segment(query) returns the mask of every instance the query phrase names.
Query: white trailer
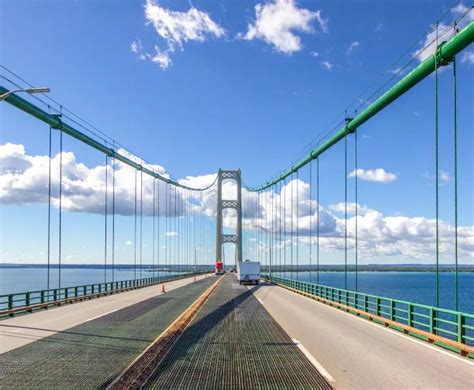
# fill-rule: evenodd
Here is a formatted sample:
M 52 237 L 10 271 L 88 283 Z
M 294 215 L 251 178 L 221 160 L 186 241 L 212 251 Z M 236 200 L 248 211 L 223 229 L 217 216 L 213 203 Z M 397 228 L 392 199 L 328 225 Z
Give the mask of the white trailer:
M 248 260 L 244 260 L 246 261 L 238 262 L 237 267 L 237 275 L 239 284 L 246 283 L 253 283 L 258 284 L 260 277 L 260 263 Z

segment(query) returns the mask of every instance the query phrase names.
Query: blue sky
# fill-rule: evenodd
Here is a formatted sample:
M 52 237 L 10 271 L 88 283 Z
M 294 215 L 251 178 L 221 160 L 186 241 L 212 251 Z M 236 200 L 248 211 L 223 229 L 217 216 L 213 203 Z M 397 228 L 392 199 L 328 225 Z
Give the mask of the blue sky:
M 154 10 L 179 18 L 194 8 L 207 24 L 202 37 L 192 38 L 192 31 L 170 38 L 171 29 L 161 34 L 146 20 L 146 1 L 4 1 L 1 5 L 1 63 L 35 85 L 47 85 L 52 89 L 51 96 L 148 161 L 161 165 L 176 178 L 212 174 L 219 168 L 241 168 L 245 184 L 253 186 L 265 181 L 284 168 L 381 74 L 385 77 L 409 60 L 423 44 L 432 24 L 452 3 L 447 1 L 350 2 L 332 1 L 278 1 L 294 9 L 297 26 L 289 32 L 298 40 L 287 42 L 278 27 L 265 36 L 265 25 L 259 31 L 256 7 L 278 6 L 274 1 L 162 1 L 150 3 Z M 434 218 L 434 78 L 430 77 L 360 129 L 359 167 L 366 170 L 381 169 L 397 178 L 387 183 L 360 180 L 360 203 L 387 216 Z M 473 51 L 469 47 L 459 63 L 458 107 L 460 140 L 460 225 L 472 226 L 474 218 L 472 205 L 473 161 Z M 452 224 L 452 127 L 451 70 L 441 71 L 441 169 L 445 174 L 441 188 L 441 217 Z M 2 103 L 1 141 L 25 145 L 27 155 L 46 155 L 48 128 Z M 343 201 L 343 147 L 341 143 L 321 159 L 322 203 L 328 206 Z M 4 227 L 18 215 L 34 215 L 35 205 L 10 205 L 3 208 L 3 227 L 10 253 L 2 261 L 15 260 L 11 254 L 25 225 L 19 224 L 7 233 Z M 75 153 L 77 160 L 91 167 L 103 163 L 103 156 L 67 139 L 64 148 Z M 155 44 L 170 63 L 165 69 L 151 59 L 156 55 Z M 392 67 L 393 61 L 410 48 L 401 62 Z M 449 11 L 445 23 L 457 15 Z M 271 22 L 278 23 L 279 13 Z M 81 215 L 82 220 L 95 217 Z

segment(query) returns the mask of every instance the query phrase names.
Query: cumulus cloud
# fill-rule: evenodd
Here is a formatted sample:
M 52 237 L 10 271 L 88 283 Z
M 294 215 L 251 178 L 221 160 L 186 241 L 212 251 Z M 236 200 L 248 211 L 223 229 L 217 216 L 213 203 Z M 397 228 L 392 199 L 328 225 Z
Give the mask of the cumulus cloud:
M 423 41 L 421 43 L 420 48 L 413 53 L 413 56 L 418 58 L 420 62 L 424 61 L 430 56 L 435 53 L 436 49 L 437 37 L 439 45 L 442 41 L 447 41 L 453 37 L 455 32 L 452 25 L 447 25 L 443 23 L 439 23 L 438 26 L 435 25 L 431 27 Z M 470 21 L 474 20 L 474 10 L 470 7 L 465 6 L 462 2 L 457 5 L 451 11 L 455 18 L 465 15 L 458 23 L 458 28 L 463 29 Z
M 451 178 L 449 172 L 444 171 L 440 169 L 438 177 L 441 184 L 446 184 L 450 182 Z M 434 182 L 436 178 L 436 175 L 432 173 L 426 172 L 425 172 L 421 174 L 422 177 L 430 182 Z
M 372 169 L 359 169 L 352 171 L 348 176 L 352 178 L 357 177 L 363 180 L 372 182 L 387 183 L 397 180 L 397 175 L 393 173 L 387 172 L 382 168 Z
M 470 65 L 474 65 L 474 51 L 470 50 L 472 51 L 466 51 L 462 53 L 461 58 L 461 62 Z
M 324 68 L 330 71 L 333 67 L 333 64 L 328 61 L 322 61 L 321 64 Z
M 152 0 L 147 0 L 144 8 L 146 23 L 153 26 L 161 42 L 164 42 L 165 47 L 161 48 L 158 44 L 154 46 L 155 52 L 151 53 L 144 52 L 143 46 L 139 38 L 132 42 L 131 47 L 131 51 L 138 55 L 140 59 L 148 59 L 157 64 L 163 69 L 167 69 L 172 64 L 171 55 L 178 49 L 183 50 L 183 44 L 190 41 L 199 42 L 203 42 L 210 37 L 219 38 L 225 36 L 225 30 L 210 17 L 208 13 L 199 10 L 193 6 L 185 12 L 173 11 L 160 6 Z
M 256 17 L 255 22 L 248 25 L 248 31 L 244 34 L 239 34 L 238 37 L 248 40 L 260 39 L 271 45 L 279 52 L 287 54 L 291 54 L 302 49 L 302 45 L 301 40 L 297 32 L 308 33 L 314 33 L 316 23 L 321 31 L 327 32 L 327 20 L 322 17 L 320 10 L 312 11 L 303 8 L 299 8 L 294 0 L 276 0 L 263 4 L 256 4 L 255 9 Z
M 182 213 L 184 208 L 191 213 L 195 213 L 199 206 L 195 201 L 196 193 L 172 188 L 168 186 L 163 182 L 135 170 L 120 162 L 115 163 L 115 210 L 118 215 L 132 215 L 135 211 L 135 198 L 140 205 L 140 197 L 143 193 L 143 215 L 153 215 L 153 202 L 156 198 L 155 207 L 162 215 L 173 215 Z M 7 143 L 0 146 L 0 198 L 4 204 L 44 204 L 48 202 L 49 157 L 40 155 L 33 156 L 27 154 L 23 145 Z M 62 206 L 64 210 L 77 212 L 96 213 L 103 214 L 105 205 L 105 181 L 107 169 L 107 195 L 109 199 L 108 206 L 111 207 L 112 187 L 112 166 L 98 165 L 89 169 L 85 164 L 77 162 L 74 153 L 65 151 L 62 155 L 63 164 L 62 185 Z M 52 205 L 56 208 L 59 204 L 59 175 L 60 153 L 51 158 L 51 175 Z M 158 165 L 148 165 L 156 172 L 165 177 L 169 177 L 164 168 Z M 141 163 L 141 159 L 133 159 Z M 143 191 L 141 187 L 143 182 Z
M 353 50 L 360 46 L 360 45 L 359 41 L 353 41 L 349 46 L 346 51 L 346 55 L 349 56 L 352 54 Z
M 130 44 L 130 50 L 138 56 L 141 60 L 145 60 L 146 58 L 145 54 L 143 52 L 143 46 L 141 40 L 137 38 Z
M 319 215 L 320 241 L 322 249 L 327 252 L 343 250 L 344 246 L 345 219 L 342 214 L 345 209 L 345 203 L 335 203 L 328 206 L 318 205 L 308 183 L 302 180 L 290 180 L 277 191 L 267 191 L 259 194 L 242 189 L 243 209 L 243 229 L 248 232 L 262 231 L 274 235 L 276 244 L 284 247 L 291 244 L 290 234 L 298 231 L 301 244 L 315 243 Z M 402 256 L 407 259 L 417 259 L 429 261 L 434 253 L 436 221 L 425 217 L 390 216 L 360 204 L 357 207 L 358 242 L 361 256 L 376 259 L 380 256 Z M 7 143 L 0 146 L 0 200 L 5 205 L 48 204 L 48 179 L 49 157 L 40 155 L 28 155 L 23 145 Z M 66 211 L 104 214 L 105 165 L 90 167 L 78 162 L 72 152 L 63 152 L 63 207 Z M 174 190 L 157 180 L 154 194 L 153 179 L 143 174 L 143 216 L 151 216 L 153 211 L 153 199 L 157 200 L 156 206 L 161 216 L 192 215 L 202 212 L 212 220 L 216 215 L 216 186 L 205 192 L 196 194 L 189 191 Z M 135 179 L 138 185 L 138 202 L 141 194 L 141 174 L 118 162 L 115 166 L 115 177 L 116 213 L 123 215 L 133 215 L 135 208 Z M 474 226 L 459 226 L 459 257 L 465 260 L 474 258 Z M 440 221 L 440 249 L 443 257 L 452 255 L 454 248 L 454 227 L 445 221 Z M 58 206 L 59 153 L 51 159 L 53 208 Z M 179 181 L 183 184 L 199 187 L 207 186 L 215 180 L 215 174 L 198 176 L 188 176 Z M 354 245 L 356 204 L 349 202 L 347 226 L 350 245 Z M 234 181 L 223 181 L 223 198 L 235 199 L 236 189 Z M 235 210 L 227 208 L 224 214 L 224 227 L 229 228 L 235 227 Z M 112 168 L 108 166 L 108 195 L 111 200 Z M 167 175 L 165 169 L 158 165 L 152 165 L 160 174 Z M 168 230 L 167 235 L 171 237 L 177 233 Z M 133 241 L 126 241 L 125 246 L 133 245 Z

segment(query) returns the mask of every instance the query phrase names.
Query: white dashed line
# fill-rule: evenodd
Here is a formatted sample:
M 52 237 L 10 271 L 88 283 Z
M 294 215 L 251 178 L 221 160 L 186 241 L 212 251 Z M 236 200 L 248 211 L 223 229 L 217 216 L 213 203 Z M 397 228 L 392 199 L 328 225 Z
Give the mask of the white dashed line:
M 335 380 L 331 375 L 317 360 L 298 340 L 293 338 L 292 340 L 295 344 L 305 356 L 311 363 L 328 382 L 333 382 L 334 384 Z
M 96 316 L 88 319 L 85 321 L 83 322 L 88 322 L 101 317 L 112 313 L 117 311 L 121 309 L 119 308 L 120 309 L 115 309 L 110 311 Z

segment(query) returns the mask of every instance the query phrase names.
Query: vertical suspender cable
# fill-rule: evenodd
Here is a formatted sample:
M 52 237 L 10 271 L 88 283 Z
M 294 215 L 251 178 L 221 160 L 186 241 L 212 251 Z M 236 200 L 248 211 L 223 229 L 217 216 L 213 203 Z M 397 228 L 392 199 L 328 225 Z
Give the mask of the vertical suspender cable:
M 47 246 L 47 289 L 50 290 L 50 270 L 51 248 L 51 170 L 52 148 L 52 128 L 50 124 L 49 129 L 49 149 L 48 172 L 48 223 Z
M 318 154 L 317 161 L 317 175 L 316 179 L 317 203 L 317 284 L 321 283 L 320 282 L 320 179 L 319 181 L 320 165 L 319 156 Z
M 137 253 L 137 171 L 135 168 L 134 175 L 134 279 L 136 279 L 136 273 Z
M 140 179 L 140 271 L 139 269 L 140 280 L 142 277 L 142 273 L 143 253 L 143 170 L 141 170 Z
M 269 211 L 270 209 L 269 218 L 269 227 L 268 225 L 269 233 L 269 253 L 270 277 L 272 274 L 273 252 L 273 192 L 274 190 L 272 185 L 270 192 L 269 190 L 269 194 L 270 196 L 269 203 Z
M 354 176 L 355 182 L 355 291 L 358 292 L 358 174 L 357 176 L 358 168 L 358 144 L 357 129 L 354 133 L 354 144 L 355 166 L 355 178 Z
M 282 266 L 282 255 L 284 240 L 283 242 L 282 229 L 282 190 L 283 184 L 280 180 L 279 185 L 279 198 L 278 196 L 279 202 L 279 220 L 278 218 L 279 224 L 279 276 L 281 276 Z
M 453 137 L 454 145 L 454 203 L 455 245 L 455 310 L 458 311 L 459 309 L 459 290 L 458 267 L 458 145 L 457 122 L 457 86 L 456 63 L 456 58 L 454 55 L 453 60 L 453 106 L 454 132 Z M 456 23 L 454 23 L 454 35 L 457 31 Z
M 152 210 L 153 216 L 153 221 L 152 236 L 153 234 L 152 248 L 153 252 L 152 257 L 152 263 L 153 275 L 154 277 L 155 270 L 155 266 L 156 240 L 156 182 L 156 178 L 153 178 L 153 206 Z
M 291 279 L 293 279 L 293 246 L 295 243 L 293 235 L 293 220 L 295 216 L 293 210 L 294 212 L 294 205 L 295 201 L 293 197 L 293 189 L 294 185 L 293 174 L 291 174 L 291 252 L 290 256 L 291 268 Z
M 115 161 L 115 154 L 112 161 L 112 260 L 111 258 L 112 264 L 112 282 L 116 281 L 115 280 L 114 278 L 115 266 Z
M 344 212 L 345 217 L 344 234 L 344 287 L 347 291 L 347 226 L 348 222 L 347 215 L 348 217 L 347 202 L 347 175 L 348 171 L 347 156 L 347 133 L 344 138 L 344 157 L 345 161 L 344 168 L 344 174 L 345 178 L 344 183 L 344 205 L 345 203 Z
M 257 223 L 257 229 L 256 233 L 257 237 L 257 254 L 258 262 L 261 262 L 261 257 L 260 250 L 261 252 L 260 235 L 261 235 L 260 228 L 260 192 L 257 192 L 257 220 L 256 225 Z
M 286 277 L 287 267 L 286 269 L 287 263 L 287 223 L 286 218 L 287 212 L 286 208 L 287 204 L 286 205 L 287 193 L 288 187 L 286 183 L 287 179 L 285 177 L 284 182 L 284 191 L 283 195 L 284 197 L 283 202 L 284 200 L 283 207 L 283 213 L 284 217 L 283 221 L 284 243 L 284 266 L 285 272 L 284 277 Z
M 59 248 L 58 265 L 58 287 L 61 288 L 61 275 L 62 253 L 62 176 L 63 154 L 63 133 L 64 132 L 60 131 L 60 159 L 59 182 L 59 237 L 58 244 Z
M 313 247 L 312 238 L 312 188 L 313 190 L 312 183 L 312 161 L 311 159 L 309 166 L 309 182 L 310 188 L 309 195 L 310 193 L 309 200 L 309 260 L 310 264 L 309 269 L 309 281 L 311 284 L 312 280 L 312 245 Z
M 158 282 L 160 279 L 160 271 L 159 273 L 160 265 L 160 229 L 161 223 L 160 219 L 161 215 L 160 208 L 160 180 L 158 180 L 157 185 L 156 192 L 157 196 L 157 200 L 158 206 L 157 204 L 158 218 L 158 227 L 157 232 L 156 243 L 158 247 L 158 250 L 156 254 L 156 266 L 158 274 Z
M 163 269 L 166 270 L 166 266 L 168 261 L 168 253 L 169 247 L 168 243 L 169 239 L 168 231 L 169 221 L 169 202 L 168 198 L 169 190 L 169 184 L 165 182 L 165 238 L 164 265 Z M 169 275 L 165 274 L 164 276 L 165 278 Z
M 107 232 L 108 228 L 107 224 L 108 220 L 108 156 L 106 153 L 105 158 L 105 180 L 104 203 L 104 283 L 107 283 Z
M 299 270 L 300 272 L 299 265 L 299 169 L 296 173 L 296 274 L 298 281 L 299 279 Z
M 173 186 L 174 192 L 174 207 L 173 205 L 174 212 L 174 227 L 173 232 L 177 234 L 178 232 L 178 209 L 177 194 L 177 190 L 176 186 Z M 173 252 L 175 265 L 175 270 L 179 270 L 178 263 L 178 237 L 175 235 Z
M 438 72 L 438 56 L 435 52 L 435 169 L 436 193 L 435 197 L 436 219 L 436 306 L 439 307 L 439 100 L 438 91 L 439 87 Z M 436 22 L 436 48 L 438 48 L 438 27 L 438 22 Z

